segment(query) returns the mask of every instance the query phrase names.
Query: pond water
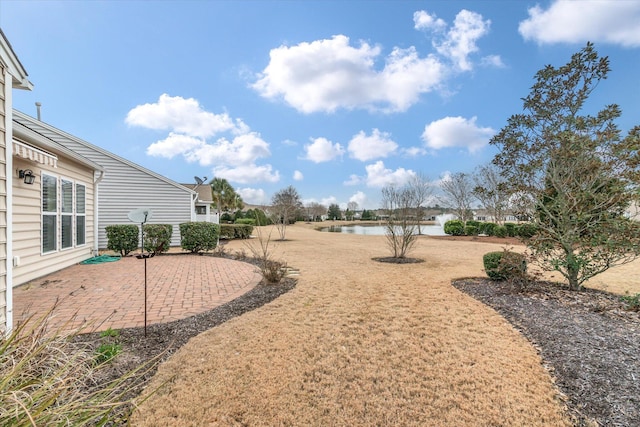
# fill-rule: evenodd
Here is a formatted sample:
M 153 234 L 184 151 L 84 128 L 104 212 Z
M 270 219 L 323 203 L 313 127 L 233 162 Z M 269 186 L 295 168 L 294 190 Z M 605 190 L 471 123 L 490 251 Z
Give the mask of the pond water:
M 333 232 L 349 234 L 370 235 L 386 235 L 386 226 L 382 225 L 343 225 L 339 226 L 332 226 L 323 228 L 319 231 L 329 232 Z M 421 233 L 425 235 L 440 236 L 445 235 L 442 225 L 422 225 L 420 228 Z M 416 226 L 414 234 L 417 234 L 418 230 Z

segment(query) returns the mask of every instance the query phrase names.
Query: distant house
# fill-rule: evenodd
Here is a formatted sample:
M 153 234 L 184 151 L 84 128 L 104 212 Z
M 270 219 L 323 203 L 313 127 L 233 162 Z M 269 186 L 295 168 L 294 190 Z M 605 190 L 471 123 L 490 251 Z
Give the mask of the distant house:
M 153 211 L 150 223 L 172 224 L 173 228 L 171 246 L 180 246 L 179 224 L 195 220 L 196 216 L 194 207 L 196 194 L 193 190 L 110 152 L 21 112 L 14 111 L 13 115 L 14 121 L 27 128 L 90 160 L 102 168 L 96 176 L 98 214 L 97 218 L 96 239 L 98 248 L 102 249 L 107 248 L 106 227 L 115 224 L 132 224 L 127 215 L 130 211 L 140 208 L 149 208 Z
M 196 193 L 196 197 L 194 203 L 194 221 L 219 223 L 218 213 L 213 210 L 212 209 L 213 200 L 211 188 L 209 184 L 204 183 L 202 184 L 181 184 L 185 187 L 190 189 Z
M 12 296 L 13 278 L 13 244 L 12 240 L 13 230 L 13 220 L 12 216 L 13 206 L 13 183 L 14 179 L 13 150 L 12 90 L 16 89 L 31 90 L 32 86 L 26 71 L 16 55 L 1 29 L 0 30 L 0 333 L 5 333 L 13 329 L 13 300 Z

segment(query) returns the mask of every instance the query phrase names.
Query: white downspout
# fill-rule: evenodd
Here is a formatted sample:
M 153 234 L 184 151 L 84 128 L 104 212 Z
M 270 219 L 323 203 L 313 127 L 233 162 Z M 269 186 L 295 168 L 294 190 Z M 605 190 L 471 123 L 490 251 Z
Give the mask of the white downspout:
M 13 328 L 13 240 L 12 226 L 13 220 L 13 160 L 13 143 L 12 108 L 12 86 L 13 78 L 6 68 L 4 70 L 4 92 L 5 120 L 4 127 L 5 131 L 6 181 L 6 235 L 6 247 L 5 268 L 6 274 L 5 278 L 6 284 L 5 296 L 6 300 L 6 333 L 9 334 Z
M 98 242 L 99 234 L 99 209 L 98 200 L 99 188 L 99 184 L 104 177 L 105 171 L 99 171 L 100 175 L 94 181 L 94 202 L 93 206 L 94 214 L 94 243 L 93 256 L 97 256 L 99 253 L 99 240 Z

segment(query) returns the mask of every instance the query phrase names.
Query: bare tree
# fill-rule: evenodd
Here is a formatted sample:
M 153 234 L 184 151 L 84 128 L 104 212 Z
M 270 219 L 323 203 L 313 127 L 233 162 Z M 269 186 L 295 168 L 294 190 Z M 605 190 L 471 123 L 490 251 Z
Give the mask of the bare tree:
M 390 184 L 382 189 L 382 204 L 387 216 L 386 228 L 385 232 L 388 244 L 393 254 L 393 258 L 405 258 L 407 254 L 413 247 L 417 238 L 415 221 L 412 221 L 412 210 L 416 204 L 416 196 L 413 188 L 409 185 L 399 188 Z
M 311 222 L 315 221 L 327 212 L 327 208 L 323 205 L 316 202 L 311 202 L 307 204 L 306 209 L 307 216 Z
M 472 219 L 472 213 L 471 209 L 473 185 L 469 175 L 465 173 L 458 172 L 453 174 L 445 179 L 441 183 L 441 188 L 443 193 L 442 202 L 446 206 L 452 208 L 459 219 L 465 221 Z
M 301 199 L 299 194 L 293 186 L 290 186 L 279 191 L 273 195 L 272 199 L 271 214 L 273 223 L 276 225 L 280 235 L 280 240 L 285 240 L 286 229 L 289 223 L 294 222 L 297 214 L 302 207 Z
M 473 176 L 475 186 L 472 191 L 473 195 L 487 211 L 496 223 L 500 224 L 504 223 L 507 210 L 509 206 L 510 197 L 507 184 L 504 178 L 501 176 L 500 171 L 495 165 L 489 164 L 477 168 Z
M 347 205 L 347 211 L 350 214 L 346 215 L 348 220 L 353 220 L 354 218 L 355 213 L 358 207 L 358 203 L 354 201 L 350 201 Z
M 422 173 L 418 173 L 409 180 L 408 186 L 413 190 L 415 201 L 415 217 L 417 222 L 418 234 L 422 234 L 421 229 L 421 222 L 424 218 L 425 207 L 424 204 L 428 202 L 432 196 L 433 193 L 433 189 L 430 182 L 426 176 Z

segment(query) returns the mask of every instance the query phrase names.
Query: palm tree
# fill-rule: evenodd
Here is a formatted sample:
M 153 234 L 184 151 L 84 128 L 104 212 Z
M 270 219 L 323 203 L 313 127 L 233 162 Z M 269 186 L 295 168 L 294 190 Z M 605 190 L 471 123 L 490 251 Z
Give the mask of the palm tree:
M 233 188 L 225 178 L 214 178 L 210 181 L 210 185 L 212 192 L 212 197 L 218 216 L 218 220 L 220 220 L 222 212 L 237 207 L 237 199 L 239 197 Z

